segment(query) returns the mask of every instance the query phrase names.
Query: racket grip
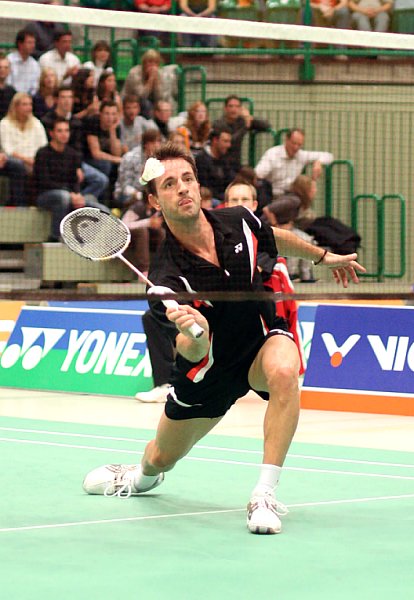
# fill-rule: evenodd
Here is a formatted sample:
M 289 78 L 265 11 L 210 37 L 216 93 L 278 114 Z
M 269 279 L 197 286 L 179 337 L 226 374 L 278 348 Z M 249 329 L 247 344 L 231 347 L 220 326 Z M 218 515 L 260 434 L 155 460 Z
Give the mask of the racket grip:
M 197 323 L 194 323 L 189 329 L 189 331 L 194 339 L 197 339 L 203 335 L 204 331 Z M 176 308 L 180 305 L 174 300 L 170 299 L 171 300 L 163 300 L 163 305 L 167 308 Z

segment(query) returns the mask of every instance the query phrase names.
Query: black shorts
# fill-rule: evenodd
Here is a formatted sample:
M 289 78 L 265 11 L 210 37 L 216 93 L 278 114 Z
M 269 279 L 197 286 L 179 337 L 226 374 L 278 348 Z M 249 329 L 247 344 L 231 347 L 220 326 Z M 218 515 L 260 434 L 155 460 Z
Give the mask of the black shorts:
M 190 394 L 187 386 L 182 389 L 178 386 L 173 387 L 168 395 L 165 407 L 165 413 L 168 418 L 175 420 L 181 420 L 199 418 L 214 418 L 223 416 L 239 398 L 245 395 L 251 388 L 248 381 L 248 373 L 251 365 L 266 340 L 276 335 L 285 335 L 294 341 L 291 333 L 281 327 L 271 331 L 253 346 L 249 355 L 245 360 L 238 363 L 231 369 L 216 371 L 215 377 L 211 378 L 209 383 L 201 382 L 192 385 Z M 269 393 L 261 391 L 256 391 L 263 399 L 268 400 Z

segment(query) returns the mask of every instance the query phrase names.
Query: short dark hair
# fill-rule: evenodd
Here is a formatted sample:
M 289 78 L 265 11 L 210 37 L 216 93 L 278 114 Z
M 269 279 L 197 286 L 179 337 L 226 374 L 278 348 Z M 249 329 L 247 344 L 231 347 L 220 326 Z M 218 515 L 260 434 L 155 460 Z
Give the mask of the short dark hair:
M 62 84 L 57 88 L 55 93 L 55 97 L 58 98 L 61 93 L 61 92 L 65 92 L 69 91 L 73 93 L 73 89 L 70 85 L 64 84 Z
M 57 30 L 54 35 L 54 42 L 56 42 L 60 40 L 62 36 L 71 36 L 72 38 L 72 31 L 68 29 L 69 30 Z
M 27 37 L 31 37 L 35 39 L 36 39 L 34 34 L 29 31 L 22 29 L 17 32 L 15 39 L 15 45 L 17 48 L 19 44 L 24 42 Z
M 214 128 L 210 131 L 209 138 L 210 143 L 214 138 L 219 138 L 222 133 L 227 133 L 231 135 L 232 135 L 232 131 L 231 130 L 228 126 L 224 125 L 222 125 L 222 126 Z
M 124 96 L 124 97 L 122 101 L 123 107 L 124 107 L 128 104 L 136 103 L 140 105 L 140 100 L 138 95 L 132 94 L 131 94 Z
M 149 142 L 154 142 L 162 139 L 160 131 L 158 129 L 152 128 L 154 129 L 149 129 L 145 131 L 142 135 L 142 141 L 141 139 L 142 146 L 144 146 Z
M 226 187 L 224 195 L 224 201 L 228 203 L 228 197 L 230 189 L 236 186 L 240 185 L 244 185 L 250 189 L 252 195 L 253 201 L 257 201 L 257 191 L 253 184 L 246 179 L 244 179 L 240 177 L 238 179 L 237 177 Z
M 111 100 L 110 100 L 102 102 L 102 103 L 99 110 L 101 114 L 105 108 L 108 107 L 114 107 L 118 109 L 118 106 L 116 102 Z
M 183 150 L 180 146 L 170 142 L 167 142 L 160 147 L 152 156 L 162 162 L 167 160 L 182 159 L 186 161 L 190 166 L 192 170 L 197 181 L 198 181 L 198 175 L 195 160 L 192 154 Z M 157 194 L 155 181 L 154 179 L 147 183 L 149 184 L 147 186 L 148 193 L 156 196 Z
M 70 130 L 70 124 L 68 120 L 63 117 L 56 117 L 51 124 L 50 129 L 50 131 L 53 131 L 58 123 L 66 123 Z
M 228 95 L 225 99 L 225 101 L 224 103 L 226 107 L 231 100 L 236 100 L 241 103 L 241 99 L 236 95 L 234 94 L 230 94 L 232 95 Z
M 300 128 L 295 127 L 290 129 L 286 132 L 286 137 L 289 139 L 296 131 L 304 136 L 305 134 L 304 130 Z

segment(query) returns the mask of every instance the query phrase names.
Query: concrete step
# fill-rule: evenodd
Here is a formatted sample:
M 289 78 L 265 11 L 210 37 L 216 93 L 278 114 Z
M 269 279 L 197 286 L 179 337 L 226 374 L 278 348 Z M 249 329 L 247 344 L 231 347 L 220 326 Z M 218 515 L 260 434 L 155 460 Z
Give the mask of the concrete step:
M 42 242 L 47 240 L 50 235 L 51 225 L 51 216 L 49 212 L 41 210 L 35 207 L 16 207 L 2 206 L 0 209 L 0 244 L 22 244 L 30 242 Z
M 0 271 L 24 271 L 24 255 L 23 250 L 0 250 Z
M 0 273 L 0 292 L 10 292 L 18 290 L 36 290 L 40 288 L 41 282 L 39 279 L 27 277 L 22 273 Z

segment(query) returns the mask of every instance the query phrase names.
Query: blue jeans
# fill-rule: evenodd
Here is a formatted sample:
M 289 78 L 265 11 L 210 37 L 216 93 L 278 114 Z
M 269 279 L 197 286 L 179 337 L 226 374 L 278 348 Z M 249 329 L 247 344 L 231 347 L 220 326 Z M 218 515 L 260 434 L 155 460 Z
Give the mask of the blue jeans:
M 13 206 L 27 206 L 28 203 L 25 192 L 25 188 L 26 178 L 28 174 L 24 163 L 20 159 L 12 158 L 8 158 L 3 168 L 0 169 L 0 175 L 9 178 L 9 191 L 10 193 L 9 204 Z
M 52 214 L 52 224 L 51 237 L 57 241 L 60 237 L 60 223 L 62 219 L 74 209 L 71 201 L 70 192 L 65 190 L 55 189 L 42 192 L 37 198 L 36 203 L 39 208 L 50 210 Z M 107 212 L 108 209 L 97 201 L 95 197 L 91 195 L 88 195 L 83 197 L 85 198 L 85 206 L 96 208 L 98 208 Z
M 81 187 L 81 191 L 83 195 L 92 195 L 99 200 L 103 197 L 109 183 L 109 179 L 107 175 L 100 170 L 83 161 L 81 167 L 84 174 L 84 180 Z

